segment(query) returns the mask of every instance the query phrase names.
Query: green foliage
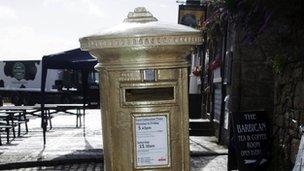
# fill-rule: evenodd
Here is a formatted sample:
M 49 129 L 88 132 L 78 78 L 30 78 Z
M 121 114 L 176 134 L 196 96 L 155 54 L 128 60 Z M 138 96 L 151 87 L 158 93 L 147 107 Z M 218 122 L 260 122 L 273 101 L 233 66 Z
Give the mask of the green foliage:
M 304 49 L 303 51 L 304 43 L 304 0 L 298 0 L 288 1 L 286 0 L 209 0 L 207 2 L 209 13 L 206 23 L 206 32 L 208 36 L 210 44 L 215 44 L 216 37 L 222 35 L 225 28 L 225 24 L 227 20 L 239 30 L 245 33 L 241 43 L 246 43 L 255 44 L 265 51 L 267 51 L 267 57 L 273 57 L 272 60 L 274 73 L 278 74 L 282 74 L 286 65 L 291 62 L 304 61 Z M 261 43 L 260 39 L 264 40 Z
M 275 74 L 277 74 L 281 75 L 283 72 L 288 62 L 287 58 L 282 55 L 277 55 L 273 58 L 272 62 L 273 66 L 273 70 Z

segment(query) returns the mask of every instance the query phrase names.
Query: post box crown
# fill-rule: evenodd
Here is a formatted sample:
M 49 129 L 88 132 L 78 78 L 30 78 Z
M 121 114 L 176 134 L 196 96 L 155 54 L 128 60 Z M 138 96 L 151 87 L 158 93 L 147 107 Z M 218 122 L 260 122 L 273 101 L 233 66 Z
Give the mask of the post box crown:
M 160 46 L 173 45 L 200 45 L 203 41 L 203 37 L 201 31 L 194 29 L 190 27 L 178 24 L 172 24 L 160 22 L 148 11 L 143 7 L 139 7 L 134 9 L 134 12 L 129 12 L 129 13 L 123 23 L 106 30 L 100 32 L 86 37 L 80 38 L 81 49 L 84 50 L 114 48 L 147 47 Z
M 128 23 L 136 22 L 143 23 L 148 22 L 159 21 L 148 11 L 147 11 L 145 7 L 138 7 L 136 8 L 135 8 L 134 12 L 129 12 L 128 16 L 127 17 L 124 21 L 125 22 L 130 22 Z

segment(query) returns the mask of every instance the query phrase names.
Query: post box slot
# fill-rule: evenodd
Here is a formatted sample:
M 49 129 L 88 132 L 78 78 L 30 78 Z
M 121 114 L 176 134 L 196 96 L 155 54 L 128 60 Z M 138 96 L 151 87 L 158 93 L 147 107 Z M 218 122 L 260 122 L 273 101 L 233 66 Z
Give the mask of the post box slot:
M 130 102 L 147 101 L 157 101 L 170 100 L 174 100 L 174 87 L 162 87 L 160 88 L 137 88 L 125 89 L 125 98 L 126 102 Z

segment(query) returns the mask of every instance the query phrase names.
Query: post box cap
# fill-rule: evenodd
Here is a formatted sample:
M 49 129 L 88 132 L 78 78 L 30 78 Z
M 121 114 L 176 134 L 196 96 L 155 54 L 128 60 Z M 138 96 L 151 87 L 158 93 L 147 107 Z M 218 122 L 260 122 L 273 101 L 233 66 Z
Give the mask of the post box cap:
M 148 11 L 143 7 L 138 7 L 133 12 L 129 12 L 128 16 L 123 23 L 118 25 L 114 27 L 92 35 L 86 37 L 80 38 L 81 49 L 84 50 L 102 49 L 109 48 L 140 47 L 170 45 L 197 45 L 202 44 L 203 40 L 201 31 L 194 29 L 190 27 L 178 24 L 171 24 L 160 22 Z

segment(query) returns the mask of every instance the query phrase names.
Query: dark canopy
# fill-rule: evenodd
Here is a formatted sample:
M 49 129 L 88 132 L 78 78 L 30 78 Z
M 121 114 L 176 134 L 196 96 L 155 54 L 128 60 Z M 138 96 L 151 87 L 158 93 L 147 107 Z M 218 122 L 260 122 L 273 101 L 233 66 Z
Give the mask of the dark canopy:
M 88 75 L 89 71 L 93 70 L 95 65 L 97 64 L 97 60 L 91 56 L 88 52 L 84 51 L 82 51 L 78 48 L 76 49 L 75 49 L 56 54 L 47 55 L 42 58 L 42 62 L 41 93 L 41 111 L 42 125 L 43 131 L 44 145 L 46 141 L 45 133 L 47 124 L 44 112 L 45 96 L 45 88 L 47 72 L 48 69 L 68 69 L 79 70 L 82 72 L 83 92 L 83 104 L 85 108 L 86 98 L 86 92 Z
M 71 50 L 60 53 L 48 55 L 43 57 L 44 67 L 48 69 L 67 69 L 84 70 L 82 69 L 92 70 L 93 68 L 97 63 L 96 59 L 91 56 L 88 52 L 84 51 L 81 51 L 79 48 Z

